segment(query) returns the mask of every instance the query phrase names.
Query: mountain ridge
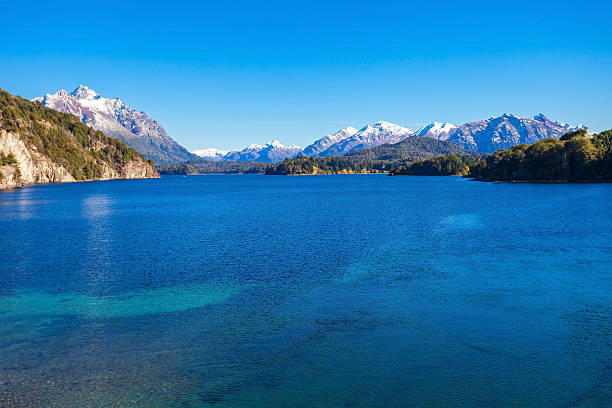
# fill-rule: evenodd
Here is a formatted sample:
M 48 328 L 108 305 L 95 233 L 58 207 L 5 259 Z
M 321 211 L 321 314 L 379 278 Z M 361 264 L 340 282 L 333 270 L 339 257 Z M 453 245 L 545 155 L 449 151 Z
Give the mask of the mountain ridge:
M 549 137 L 558 139 L 567 132 L 582 128 L 583 125 L 571 126 L 564 123 L 551 121 L 542 113 L 530 118 L 525 118 L 506 113 L 502 115 L 479 121 L 466 123 L 443 135 L 441 139 L 454 143 L 468 150 L 474 150 L 484 153 L 492 153 L 500 149 L 506 149 L 519 144 L 531 144 Z M 436 136 L 426 135 L 430 137 L 439 138 Z
M 273 140 L 263 145 L 253 144 L 240 151 L 232 151 L 225 155 L 221 161 L 240 161 L 271 162 L 276 162 L 281 161 L 287 158 L 293 158 L 299 154 L 304 150 L 301 147 L 294 145 L 285 146 L 276 140 Z
M 41 102 L 46 107 L 77 116 L 82 122 L 102 132 L 108 136 L 118 138 L 129 146 L 134 148 L 145 157 L 152 160 L 157 164 L 164 165 L 189 160 L 196 157 L 172 139 L 158 122 L 142 112 L 137 111 L 117 98 L 105 98 L 92 89 L 84 85 L 79 85 L 74 91 L 70 92 L 62 89 L 53 94 L 48 94 L 31 100 Z
M 347 127 L 318 139 L 300 151 L 298 146 L 290 146 L 291 149 L 277 149 L 274 156 L 263 154 L 258 151 L 268 149 L 270 144 L 262 145 L 252 145 L 240 151 L 233 151 L 222 157 L 216 156 L 211 160 L 226 161 L 254 161 L 277 162 L 299 156 L 318 157 L 343 156 L 352 152 L 389 144 L 395 144 L 413 136 L 433 139 L 450 142 L 463 149 L 483 153 L 490 153 L 499 148 L 505 148 L 524 143 L 531 143 L 549 137 L 558 138 L 565 133 L 582 127 L 582 125 L 571 126 L 561 122 L 553 122 L 541 114 L 528 118 L 523 118 L 510 114 L 504 114 L 479 121 L 466 123 L 460 126 L 446 122 L 433 122 L 421 127 L 416 131 L 385 121 L 365 126 L 358 130 L 353 127 Z
M 304 149 L 302 153 L 306 156 L 314 157 L 322 153 L 328 149 L 332 146 L 342 141 L 351 137 L 360 131 L 353 127 L 349 126 L 338 131 L 332 134 L 327 135 L 315 141 Z

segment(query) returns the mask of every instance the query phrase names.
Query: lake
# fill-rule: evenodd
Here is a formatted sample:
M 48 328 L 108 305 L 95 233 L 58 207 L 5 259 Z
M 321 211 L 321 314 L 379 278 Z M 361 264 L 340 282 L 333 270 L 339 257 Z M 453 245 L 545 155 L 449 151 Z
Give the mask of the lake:
M 288 177 L 247 175 L 239 176 L 165 176 L 160 179 L 41 185 L 0 193 L 0 406 L 104 407 L 611 407 L 612 387 L 612 184 L 500 184 L 476 182 L 456 177 L 390 177 L 374 175 Z

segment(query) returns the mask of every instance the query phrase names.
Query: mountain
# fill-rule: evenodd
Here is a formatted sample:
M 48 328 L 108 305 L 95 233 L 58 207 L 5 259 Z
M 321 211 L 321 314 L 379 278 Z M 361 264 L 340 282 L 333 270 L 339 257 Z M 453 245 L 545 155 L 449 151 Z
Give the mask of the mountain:
M 80 85 L 71 93 L 64 90 L 33 99 L 40 102 L 46 107 L 77 116 L 82 122 L 102 132 L 108 136 L 120 139 L 129 146 L 134 148 L 145 157 L 152 160 L 159 165 L 164 165 L 189 160 L 196 157 L 169 137 L 164 128 L 156 121 L 152 119 L 143 112 L 138 112 L 117 98 L 112 99 L 103 97 L 88 87 Z
M 0 90 L 0 188 L 10 188 L 30 184 L 125 178 L 146 178 L 158 176 L 153 163 L 146 160 L 138 153 L 118 139 L 108 137 L 86 125 L 73 115 L 59 112 Z
M 372 160 L 395 161 L 410 161 L 421 160 L 438 156 L 454 154 L 457 155 L 469 155 L 475 153 L 467 151 L 456 144 L 431 138 L 415 136 L 410 136 L 400 142 L 393 144 L 384 144 L 373 148 L 357 150 L 347 153 L 344 157 L 356 160 Z
M 457 128 L 452 129 L 447 133 L 436 134 L 431 132 L 423 134 L 425 136 L 448 141 L 456 144 L 468 150 L 474 150 L 485 153 L 491 153 L 501 149 L 506 149 L 519 144 L 531 144 L 549 137 L 559 138 L 564 134 L 580 127 L 573 127 L 560 122 L 552 122 L 542 114 L 537 115 L 532 118 L 523 118 L 510 114 L 505 114 L 480 121 L 467 123 Z
M 205 148 L 207 149 L 202 149 L 191 152 L 197 156 L 207 160 L 214 161 L 222 161 L 225 156 L 230 152 L 228 151 L 223 151 L 218 149 L 212 148 Z
M 384 121 L 366 126 L 359 130 L 353 127 L 346 128 L 317 140 L 302 150 L 297 146 L 285 146 L 276 141 L 263 145 L 252 145 L 241 151 L 234 151 L 222 156 L 223 152 L 212 149 L 197 150 L 198 155 L 209 160 L 224 161 L 240 161 L 279 162 L 287 158 L 293 158 L 299 155 L 309 157 L 323 157 L 340 156 L 384 145 L 393 145 L 413 136 L 450 142 L 459 147 L 457 151 L 447 145 L 443 146 L 424 145 L 419 145 L 416 138 L 399 147 L 385 147 L 381 149 L 363 153 L 363 157 L 373 160 L 380 155 L 391 157 L 408 157 L 422 159 L 432 156 L 422 156 L 421 152 L 436 151 L 440 154 L 466 154 L 466 150 L 486 153 L 524 143 L 532 143 L 548 137 L 558 138 L 565 133 L 578 128 L 559 122 L 551 121 L 541 114 L 530 118 L 522 118 L 509 114 L 458 126 L 450 123 L 433 122 L 422 127 L 415 132 L 407 128 Z
M 317 140 L 313 143 L 305 148 L 302 153 L 305 157 L 306 156 L 312 157 L 317 156 L 334 145 L 349 138 L 358 133 L 357 129 L 353 127 L 347 127 L 333 134 L 327 135 L 322 138 Z
M 300 156 L 292 159 L 288 159 L 265 168 L 265 174 L 272 175 L 291 175 L 340 174 L 371 173 L 389 172 L 408 163 L 442 156 L 455 158 L 461 162 L 465 160 L 474 161 L 482 155 L 475 152 L 470 152 L 452 143 L 431 138 L 414 136 L 409 136 L 402 141 L 392 144 L 385 144 L 366 149 L 354 150 L 342 156 L 314 157 Z
M 433 122 L 421 128 L 416 132 L 416 136 L 434 138 L 440 140 L 447 140 L 451 132 L 453 132 L 457 127 L 456 125 L 448 123 Z
M 223 157 L 223 161 L 246 161 L 269 162 L 278 162 L 288 158 L 293 158 L 299 154 L 304 150 L 300 147 L 294 145 L 286 146 L 275 140 L 264 145 L 253 144 L 240 151 L 232 151 Z
M 409 136 L 414 135 L 414 131 L 385 121 L 382 121 L 375 124 L 366 126 L 353 135 L 334 144 L 325 150 L 317 154 L 316 157 L 340 156 L 355 150 L 373 147 L 389 143 L 397 143 Z

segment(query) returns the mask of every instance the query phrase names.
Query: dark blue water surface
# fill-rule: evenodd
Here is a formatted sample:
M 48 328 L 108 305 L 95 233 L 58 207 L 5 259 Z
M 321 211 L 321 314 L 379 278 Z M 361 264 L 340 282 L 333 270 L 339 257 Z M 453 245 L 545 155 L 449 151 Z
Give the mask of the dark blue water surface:
M 359 175 L 291 177 L 255 176 L 170 176 L 155 180 L 101 182 L 38 186 L 0 193 L 0 406 L 267 407 L 611 407 L 612 391 L 612 184 L 548 185 L 478 183 L 455 177 L 396 177 Z

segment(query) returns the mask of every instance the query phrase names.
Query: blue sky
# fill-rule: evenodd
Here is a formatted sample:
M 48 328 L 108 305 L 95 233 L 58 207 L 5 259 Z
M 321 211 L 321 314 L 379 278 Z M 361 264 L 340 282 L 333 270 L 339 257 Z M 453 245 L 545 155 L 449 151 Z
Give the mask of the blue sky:
M 2 10 L 0 57 L 0 87 L 29 99 L 62 88 L 70 90 L 82 83 L 109 97 L 116 96 L 159 121 L 173 138 L 190 150 L 207 147 L 232 149 L 276 139 L 284 143 L 306 145 L 315 139 L 349 125 L 359 127 L 382 119 L 413 128 L 435 120 L 459 124 L 508 112 L 527 117 L 542 112 L 554 120 L 585 124 L 595 130 L 612 128 L 612 6 L 608 2 L 520 1 L 497 2 L 469 1 L 338 2 L 324 1 L 143 2 L 131 1 L 80 2 L 63 0 L 21 2 L 1 0 Z

